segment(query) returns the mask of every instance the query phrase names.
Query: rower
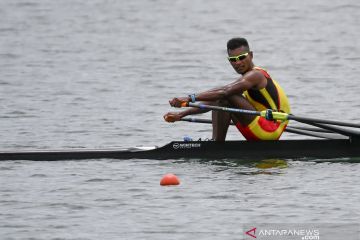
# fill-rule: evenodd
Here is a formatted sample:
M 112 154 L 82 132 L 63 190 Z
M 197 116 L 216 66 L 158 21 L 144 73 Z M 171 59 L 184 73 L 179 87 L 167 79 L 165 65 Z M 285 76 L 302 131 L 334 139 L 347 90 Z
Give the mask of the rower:
M 205 104 L 212 105 L 250 110 L 262 111 L 268 109 L 281 112 L 290 113 L 290 108 L 287 96 L 279 85 L 268 73 L 265 69 L 254 65 L 253 60 L 253 53 L 250 49 L 248 42 L 245 38 L 232 38 L 227 43 L 228 60 L 234 69 L 241 77 L 229 84 L 185 97 L 175 97 L 169 101 L 170 105 L 174 107 L 180 107 L 185 105 L 189 102 L 194 102 L 199 101 Z M 232 113 L 221 111 L 212 111 L 213 139 L 216 141 L 225 141 L 229 125 L 233 121 L 238 129 L 247 140 L 278 140 L 286 128 L 288 121 L 284 121 L 268 120 L 261 116 L 237 113 Z M 185 116 L 207 112 L 207 109 L 191 108 L 178 112 L 169 112 L 164 115 L 164 119 L 168 122 L 180 121 Z

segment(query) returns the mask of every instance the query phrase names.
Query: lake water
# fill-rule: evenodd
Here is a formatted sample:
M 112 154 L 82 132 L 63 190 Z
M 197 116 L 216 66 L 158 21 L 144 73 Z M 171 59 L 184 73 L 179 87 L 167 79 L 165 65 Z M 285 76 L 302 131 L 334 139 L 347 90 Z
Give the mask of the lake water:
M 162 145 L 173 140 L 181 140 L 186 134 L 196 138 L 211 138 L 211 126 L 188 123 L 167 124 L 161 117 L 168 111 L 173 111 L 168 104 L 169 99 L 212 88 L 233 81 L 237 76 L 226 59 L 226 43 L 229 38 L 238 36 L 247 37 L 254 53 L 254 63 L 268 69 L 271 75 L 279 81 L 288 94 L 293 114 L 360 122 L 359 80 L 360 70 L 360 3 L 354 0 L 314 1 L 307 0 L 294 2 L 269 0 L 258 1 L 228 0 L 221 1 L 139 0 L 128 1 L 94 0 L 87 1 L 1 0 L 0 6 L 0 149 L 107 148 Z M 319 224 L 328 230 L 320 232 L 320 239 L 344 239 L 335 234 L 346 234 L 346 239 L 359 239 L 360 205 L 360 164 L 346 162 L 324 163 L 288 161 L 278 167 L 263 169 L 259 163 L 242 164 L 234 161 L 165 160 L 89 160 L 80 162 L 72 161 L 48 162 L 7 161 L 0 163 L 0 239 L 246 239 L 247 224 L 275 223 L 300 227 L 306 224 Z M 159 182 L 162 176 L 170 172 L 178 174 L 182 185 L 175 187 L 160 187 Z M 233 127 L 229 132 L 228 139 L 243 139 Z M 284 139 L 303 138 L 286 133 Z

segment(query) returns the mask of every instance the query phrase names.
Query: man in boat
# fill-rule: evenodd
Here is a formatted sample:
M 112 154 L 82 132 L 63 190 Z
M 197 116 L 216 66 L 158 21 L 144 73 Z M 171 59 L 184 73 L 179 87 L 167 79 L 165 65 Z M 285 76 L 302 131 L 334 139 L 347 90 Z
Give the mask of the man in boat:
M 228 60 L 234 69 L 241 77 L 229 84 L 202 92 L 183 97 L 176 97 L 169 101 L 170 105 L 174 107 L 180 107 L 184 103 L 199 101 L 205 104 L 259 111 L 270 109 L 283 112 L 290 113 L 290 106 L 286 95 L 278 83 L 269 75 L 265 69 L 254 65 L 253 60 L 253 54 L 246 39 L 242 38 L 232 38 L 227 43 Z M 232 120 L 238 129 L 247 140 L 278 140 L 286 127 L 288 121 L 277 121 L 267 120 L 263 117 L 245 114 L 235 113 L 231 113 L 220 111 L 212 111 L 213 139 L 216 141 L 225 141 L 228 128 Z M 173 122 L 181 120 L 185 116 L 207 112 L 209 111 L 197 108 L 190 108 L 180 112 L 169 112 L 164 115 L 164 119 L 168 122 Z

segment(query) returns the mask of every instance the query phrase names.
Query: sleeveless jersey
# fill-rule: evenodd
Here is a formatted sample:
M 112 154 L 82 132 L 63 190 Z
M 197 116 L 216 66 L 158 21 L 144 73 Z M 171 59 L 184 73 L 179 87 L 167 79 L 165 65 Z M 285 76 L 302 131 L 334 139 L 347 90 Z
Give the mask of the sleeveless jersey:
M 267 72 L 267 71 L 259 67 L 254 67 L 254 69 L 260 71 L 264 75 L 267 80 L 267 84 L 264 88 L 260 89 L 250 89 L 244 92 L 243 94 L 248 101 L 259 111 L 270 109 L 287 113 L 290 113 L 290 107 L 288 99 L 285 93 L 279 84 L 273 79 L 271 77 Z

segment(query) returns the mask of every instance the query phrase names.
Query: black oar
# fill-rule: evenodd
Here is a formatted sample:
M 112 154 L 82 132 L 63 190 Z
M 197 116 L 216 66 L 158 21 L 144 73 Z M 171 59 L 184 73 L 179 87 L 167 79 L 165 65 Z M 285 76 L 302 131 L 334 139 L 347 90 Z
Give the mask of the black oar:
M 268 110 L 260 111 L 249 110 L 234 108 L 225 107 L 208 105 L 199 103 L 191 103 L 181 105 L 184 107 L 188 106 L 189 107 L 194 107 L 206 110 L 213 110 L 229 112 L 235 113 L 246 114 L 252 115 L 261 116 L 269 120 L 279 120 L 283 121 L 290 120 L 295 120 L 299 122 L 306 123 L 319 123 L 335 125 L 349 127 L 360 128 L 360 124 L 351 123 L 339 121 L 319 119 L 315 118 L 300 117 L 290 114 L 281 112 L 277 112 L 269 109 Z
M 347 127 L 360 128 L 360 124 L 358 124 L 346 122 L 331 120 L 327 120 L 314 118 L 302 117 L 295 116 L 291 114 L 287 114 L 287 120 L 295 120 L 302 123 L 308 123 L 306 124 L 313 123 L 318 123 L 334 125 Z
M 330 139 L 337 139 L 344 138 L 346 137 L 341 137 L 341 135 L 336 135 L 336 133 L 322 129 L 318 128 L 313 128 L 291 127 L 287 126 L 285 130 L 286 132 L 304 135 L 307 136 L 317 137 L 321 138 Z M 207 119 L 196 118 L 190 117 L 192 118 L 184 118 L 180 120 L 182 121 L 198 123 L 202 123 L 211 124 L 212 122 L 211 120 Z M 235 125 L 232 121 L 230 125 Z
M 341 134 L 347 136 L 351 136 L 360 137 L 360 133 L 359 131 L 355 131 L 351 129 L 347 129 L 331 125 L 329 125 L 313 122 L 306 122 L 306 124 L 307 124 L 318 127 L 323 128 L 323 129 L 332 131 L 332 132 Z M 303 123 L 305 123 L 304 121 Z
M 291 126 L 291 129 L 294 129 L 306 131 L 318 132 L 329 133 L 335 133 L 332 131 L 320 128 L 308 127 L 295 126 Z M 188 117 L 181 119 L 181 121 L 192 122 L 198 123 L 202 123 L 211 124 L 212 122 L 212 120 L 208 119 L 197 118 L 191 117 Z M 232 122 L 229 124 L 234 125 L 236 125 Z M 289 128 L 289 126 L 286 127 Z

